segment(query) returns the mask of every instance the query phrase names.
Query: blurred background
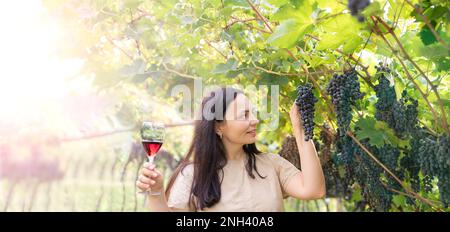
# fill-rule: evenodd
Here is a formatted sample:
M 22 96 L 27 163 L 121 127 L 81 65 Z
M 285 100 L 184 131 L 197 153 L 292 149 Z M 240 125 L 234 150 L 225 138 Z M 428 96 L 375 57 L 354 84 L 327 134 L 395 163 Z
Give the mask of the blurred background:
M 176 161 L 185 152 L 191 138 L 192 126 L 180 124 L 183 120 L 179 118 L 171 105 L 148 92 L 149 86 L 125 82 L 115 83 L 113 72 L 124 63 L 128 63 L 117 49 L 111 49 L 109 54 L 100 54 L 87 50 L 100 46 L 113 46 L 105 36 L 95 36 L 93 29 L 85 26 L 85 22 L 103 14 L 88 8 L 93 1 L 61 1 L 57 2 L 31 0 L 5 3 L 1 13 L 0 27 L 2 31 L 0 42 L 1 55 L 0 94 L 0 211 L 146 211 L 142 196 L 136 196 L 135 182 L 138 169 L 146 158 L 139 138 L 137 126 L 144 118 L 168 123 L 167 137 L 158 163 L 168 176 Z M 97 55 L 98 61 L 111 66 L 106 68 L 101 80 L 88 65 L 96 66 L 92 58 Z

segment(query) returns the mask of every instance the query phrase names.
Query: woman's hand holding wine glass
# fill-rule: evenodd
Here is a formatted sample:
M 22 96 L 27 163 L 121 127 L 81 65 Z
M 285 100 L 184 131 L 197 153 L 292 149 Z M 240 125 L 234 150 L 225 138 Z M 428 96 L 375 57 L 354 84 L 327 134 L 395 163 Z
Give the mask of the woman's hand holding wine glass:
M 141 129 L 141 135 L 142 143 L 145 149 L 149 162 L 144 163 L 144 165 L 136 182 L 137 187 L 142 191 L 139 193 L 150 193 L 150 195 L 160 195 L 163 190 L 163 178 L 160 172 L 156 170 L 156 166 L 153 162 L 156 155 L 163 143 L 165 134 L 165 129 L 164 125 L 160 123 L 150 122 L 144 122 Z
M 144 192 L 149 190 L 150 188 L 152 195 L 160 195 L 163 190 L 163 178 L 160 172 L 157 170 L 155 165 L 148 162 L 146 162 L 141 170 L 141 174 L 139 176 L 136 184 L 139 189 Z

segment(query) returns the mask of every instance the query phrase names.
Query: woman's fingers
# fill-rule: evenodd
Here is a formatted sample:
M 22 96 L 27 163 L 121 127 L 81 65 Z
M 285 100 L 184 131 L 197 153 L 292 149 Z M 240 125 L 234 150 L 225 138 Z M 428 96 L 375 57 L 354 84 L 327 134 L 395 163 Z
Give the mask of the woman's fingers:
M 145 184 L 139 181 L 139 180 L 136 182 L 136 186 L 140 189 L 143 190 L 147 190 L 150 186 L 147 184 Z
M 160 175 L 160 172 L 155 169 L 155 165 L 147 162 L 142 166 L 145 167 L 141 170 L 141 174 L 143 174 L 149 177 L 151 177 L 155 178 Z
M 153 189 L 156 191 L 161 190 L 163 187 L 163 178 L 161 173 L 157 170 L 156 169 L 154 164 L 150 164 L 147 162 L 148 163 L 144 163 L 143 167 L 136 183 L 139 188 L 143 190 Z
M 154 182 L 152 179 L 148 178 L 143 175 L 140 175 L 138 179 L 139 181 L 145 184 L 151 184 L 152 180 Z
M 158 170 L 154 170 L 155 173 L 155 175 L 156 173 L 155 178 L 161 176 L 161 174 Z
M 148 178 L 156 178 L 160 175 L 158 171 L 154 171 L 144 168 L 142 171 L 142 175 L 146 176 Z
M 140 175 L 138 178 L 138 179 L 136 183 L 137 184 L 139 188 L 144 189 L 146 189 L 156 184 L 156 181 L 152 179 L 148 178 L 143 175 Z
M 154 170 L 156 166 L 155 164 L 150 164 L 149 162 L 145 162 L 143 165 L 143 167 L 149 169 L 150 170 Z

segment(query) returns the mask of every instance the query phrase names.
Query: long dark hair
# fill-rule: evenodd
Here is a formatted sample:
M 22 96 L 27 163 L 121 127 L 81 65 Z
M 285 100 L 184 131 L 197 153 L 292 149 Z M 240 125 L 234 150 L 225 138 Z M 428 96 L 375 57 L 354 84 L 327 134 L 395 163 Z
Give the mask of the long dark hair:
M 194 129 L 194 137 L 187 154 L 172 175 L 165 193 L 167 198 L 175 180 L 184 167 L 193 163 L 194 167 L 193 181 L 190 194 L 189 206 L 197 210 L 212 206 L 219 202 L 221 195 L 221 186 L 222 180 L 219 180 L 219 171 L 223 172 L 223 167 L 226 165 L 227 161 L 225 148 L 220 137 L 216 133 L 216 123 L 223 121 L 226 110 L 231 102 L 240 94 L 244 93 L 240 90 L 228 87 L 223 87 L 212 92 L 202 99 L 201 110 L 202 113 L 207 106 L 211 106 L 211 112 L 214 116 L 214 119 L 207 118 L 205 114 L 201 113 L 201 119 L 195 120 Z M 244 145 L 243 149 L 247 156 L 246 169 L 249 176 L 254 179 L 253 169 L 257 173 L 260 178 L 266 178 L 261 176 L 256 167 L 256 155 L 261 153 L 254 143 Z M 190 160 L 193 155 L 193 161 Z

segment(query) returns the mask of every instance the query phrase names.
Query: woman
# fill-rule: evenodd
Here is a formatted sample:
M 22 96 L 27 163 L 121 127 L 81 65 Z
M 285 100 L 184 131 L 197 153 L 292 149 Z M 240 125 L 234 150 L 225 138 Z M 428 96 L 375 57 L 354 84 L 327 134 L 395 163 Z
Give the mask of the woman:
M 200 120 L 196 120 L 193 140 L 187 155 L 175 171 L 169 181 L 165 194 L 153 194 L 164 191 L 162 174 L 153 165 L 145 164 L 137 181 L 137 187 L 142 190 L 151 189 L 152 194 L 147 195 L 150 209 L 154 211 L 284 211 L 283 204 L 283 199 L 289 196 L 304 200 L 322 198 L 325 194 L 325 184 L 320 162 L 312 140 L 304 141 L 304 134 L 298 109 L 294 103 L 289 114 L 301 159 L 301 171 L 288 161 L 276 154 L 269 154 L 260 152 L 255 145 L 256 139 L 256 127 L 259 122 L 256 118 L 253 106 L 242 91 L 232 88 L 220 88 L 203 99 L 201 111 L 203 114 Z M 215 118 L 205 117 L 204 109 L 212 105 L 211 111 Z

